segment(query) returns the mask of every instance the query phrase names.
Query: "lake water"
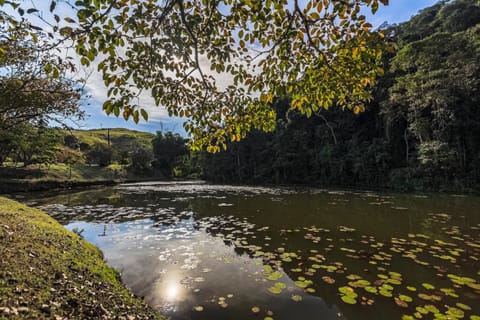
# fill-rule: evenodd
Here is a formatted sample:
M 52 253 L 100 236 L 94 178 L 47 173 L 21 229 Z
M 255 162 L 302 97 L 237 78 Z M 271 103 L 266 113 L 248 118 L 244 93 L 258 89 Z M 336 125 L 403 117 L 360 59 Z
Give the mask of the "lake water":
M 70 229 L 80 231 L 84 238 L 103 250 L 107 262 L 121 272 L 123 281 L 132 291 L 173 320 L 194 319 L 300 319 L 304 320 L 333 319 L 480 319 L 480 197 L 452 195 L 412 195 L 309 189 L 220 186 L 194 182 L 129 184 L 108 188 L 29 198 L 27 202 L 41 208 Z

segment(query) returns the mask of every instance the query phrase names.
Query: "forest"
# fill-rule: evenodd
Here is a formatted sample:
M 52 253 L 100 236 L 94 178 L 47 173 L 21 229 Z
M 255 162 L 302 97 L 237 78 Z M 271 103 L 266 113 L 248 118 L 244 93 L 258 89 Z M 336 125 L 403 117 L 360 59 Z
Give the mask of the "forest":
M 319 110 L 309 118 L 289 109 L 289 97 L 278 98 L 273 102 L 277 113 L 276 128 L 271 134 L 257 131 L 250 133 L 245 140 L 229 144 L 227 150 L 218 154 L 206 154 L 204 173 L 207 179 L 218 182 L 257 184 L 300 184 L 347 187 L 386 188 L 402 190 L 437 190 L 454 191 L 475 189 L 480 183 L 480 8 L 476 0 L 458 0 L 453 2 L 443 1 L 423 10 L 409 21 L 398 25 L 381 25 L 388 39 L 394 43 L 395 51 L 384 55 L 384 74 L 374 87 L 374 97 L 363 113 L 357 114 L 334 107 Z

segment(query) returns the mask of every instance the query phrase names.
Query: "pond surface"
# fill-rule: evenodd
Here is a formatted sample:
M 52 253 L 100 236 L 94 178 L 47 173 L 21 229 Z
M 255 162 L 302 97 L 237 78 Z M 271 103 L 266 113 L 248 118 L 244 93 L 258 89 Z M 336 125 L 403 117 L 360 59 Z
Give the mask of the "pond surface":
M 28 203 L 41 208 L 70 229 L 80 231 L 83 237 L 103 250 L 107 262 L 121 272 L 123 280 L 133 291 L 173 320 L 192 319 L 286 319 L 316 320 L 321 319 L 480 319 L 480 198 L 450 195 L 407 195 L 310 189 L 266 188 L 209 185 L 197 182 L 127 184 L 116 187 L 26 199 Z

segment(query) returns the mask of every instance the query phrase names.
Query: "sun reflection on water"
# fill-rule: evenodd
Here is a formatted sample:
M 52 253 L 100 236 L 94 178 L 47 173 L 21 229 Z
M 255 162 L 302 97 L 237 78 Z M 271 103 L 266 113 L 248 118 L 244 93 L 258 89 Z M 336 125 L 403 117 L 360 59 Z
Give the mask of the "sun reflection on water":
M 169 301 L 177 300 L 175 299 L 178 298 L 179 293 L 179 289 L 178 285 L 174 283 L 171 283 L 166 287 L 165 292 L 165 299 Z

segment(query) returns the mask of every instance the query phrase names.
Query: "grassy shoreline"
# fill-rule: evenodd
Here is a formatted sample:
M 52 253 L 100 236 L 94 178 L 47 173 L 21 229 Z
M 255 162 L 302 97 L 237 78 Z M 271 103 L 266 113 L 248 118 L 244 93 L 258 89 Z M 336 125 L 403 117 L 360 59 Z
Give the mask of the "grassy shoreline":
M 132 294 L 121 282 L 119 275 L 114 269 L 106 265 L 100 250 L 74 233 L 67 230 L 46 214 L 39 210 L 31 208 L 0 196 L 0 319 L 115 319 L 162 319 L 161 315 Z

